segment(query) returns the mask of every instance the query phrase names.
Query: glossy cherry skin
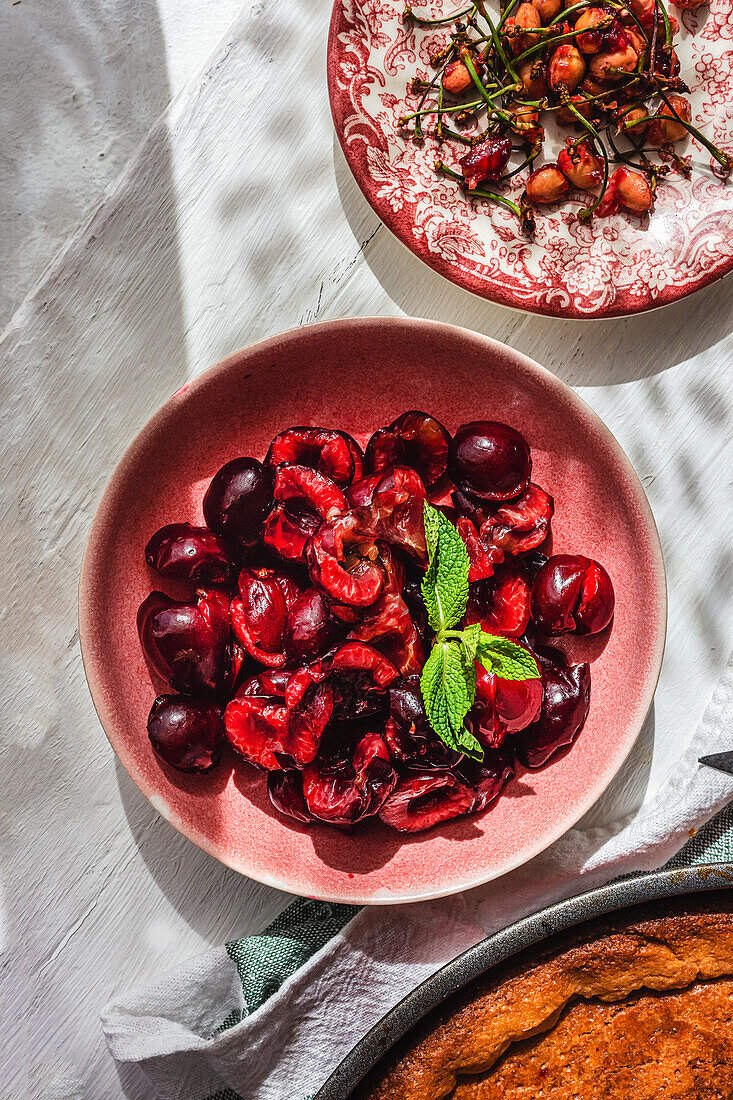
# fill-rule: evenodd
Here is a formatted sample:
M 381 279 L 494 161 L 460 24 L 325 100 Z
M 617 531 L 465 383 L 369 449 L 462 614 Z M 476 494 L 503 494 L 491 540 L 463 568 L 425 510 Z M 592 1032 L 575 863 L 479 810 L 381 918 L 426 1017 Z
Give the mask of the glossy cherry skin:
M 513 743 L 515 754 L 522 764 L 529 768 L 538 768 L 547 763 L 556 752 L 574 742 L 584 725 L 589 711 L 591 678 L 589 665 L 585 664 L 569 667 L 543 664 L 543 695 L 541 712 L 537 721 L 518 734 Z
M 613 585 L 605 569 L 596 561 L 577 555 L 557 555 L 550 558 L 537 574 L 532 591 L 532 618 L 539 629 L 549 635 L 576 633 L 585 635 L 597 633 L 608 625 L 614 615 L 615 599 Z
M 428 723 L 420 690 L 420 678 L 418 674 L 401 679 L 389 688 L 389 704 L 390 716 L 383 735 L 394 760 L 408 770 L 426 771 L 431 770 L 444 770 L 454 767 L 462 758 L 462 754 L 447 747 L 437 736 Z
M 313 586 L 303 592 L 292 605 L 288 611 L 283 634 L 283 645 L 288 658 L 295 664 L 304 664 L 324 654 L 343 638 L 346 631 L 344 625 L 333 617 L 321 593 Z
M 286 663 L 282 648 L 287 610 L 284 594 L 273 570 L 244 568 L 239 574 L 240 598 L 232 600 L 231 611 L 232 625 L 236 635 L 252 656 L 263 664 L 276 665 Z
M 137 619 L 138 630 L 144 655 L 154 672 L 176 689 L 185 693 L 218 692 L 228 685 L 231 673 L 231 661 L 229 621 L 229 599 L 220 592 L 202 593 L 196 605 L 174 600 L 161 592 L 152 592 L 139 608 Z
M 507 736 L 517 733 L 539 718 L 543 694 L 541 677 L 519 681 L 506 680 L 477 665 L 477 681 L 475 701 L 469 715 L 469 723 L 476 737 L 488 748 L 498 748 Z
M 271 508 L 273 500 L 274 474 L 272 470 L 252 457 L 240 457 L 229 462 L 219 470 L 212 480 L 204 497 L 203 506 L 204 515 L 209 528 L 236 546 L 251 546 L 258 537 L 260 525 Z
M 474 797 L 471 812 L 481 811 L 496 800 L 506 784 L 514 775 L 512 755 L 506 748 L 499 749 L 486 749 L 483 761 L 475 761 L 465 757 L 457 769 L 457 775 L 471 787 Z
M 429 414 L 413 409 L 401 415 L 390 425 L 375 432 L 368 443 L 365 455 L 365 466 L 373 472 L 400 465 L 409 467 L 417 471 L 426 486 L 431 487 L 445 474 L 450 437 L 444 426 Z
M 460 426 L 451 443 L 448 460 L 448 474 L 459 489 L 488 501 L 500 501 L 512 499 L 524 491 L 529 482 L 532 466 L 529 447 L 523 436 L 512 427 L 498 422 L 488 421 L 477 421 Z
M 486 180 L 496 181 L 503 173 L 509 160 L 512 150 L 511 140 L 505 136 L 489 139 L 473 147 L 459 162 L 468 189 L 474 189 L 482 182 Z
M 221 758 L 223 742 L 221 708 L 210 700 L 190 698 L 180 695 L 161 695 L 154 702 L 147 723 L 148 735 L 155 751 L 164 762 L 181 771 L 188 772 L 203 772 L 214 768 Z
M 168 579 L 198 583 L 220 584 L 226 582 L 229 572 L 229 561 L 224 543 L 220 537 L 205 527 L 184 523 L 175 523 L 160 528 L 149 541 L 145 550 L 145 558 L 148 565 L 162 576 Z
M 267 775 L 267 786 L 268 794 L 273 805 L 280 813 L 301 822 L 309 822 L 313 820 L 307 808 L 303 794 L 302 775 L 300 771 L 295 769 L 269 771 Z

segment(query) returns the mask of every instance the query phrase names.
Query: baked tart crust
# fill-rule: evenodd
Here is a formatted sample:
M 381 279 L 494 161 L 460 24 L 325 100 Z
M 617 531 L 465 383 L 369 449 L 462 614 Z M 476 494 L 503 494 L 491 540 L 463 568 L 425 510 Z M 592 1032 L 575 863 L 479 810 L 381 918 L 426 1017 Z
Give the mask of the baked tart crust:
M 670 903 L 645 918 L 624 916 L 584 926 L 539 951 L 528 951 L 478 986 L 474 983 L 418 1037 L 409 1038 L 387 1067 L 383 1067 L 360 1094 L 366 1100 L 503 1100 L 627 1098 L 637 1100 L 655 1097 L 696 1098 L 733 1098 L 733 917 L 727 901 L 718 909 L 687 908 Z

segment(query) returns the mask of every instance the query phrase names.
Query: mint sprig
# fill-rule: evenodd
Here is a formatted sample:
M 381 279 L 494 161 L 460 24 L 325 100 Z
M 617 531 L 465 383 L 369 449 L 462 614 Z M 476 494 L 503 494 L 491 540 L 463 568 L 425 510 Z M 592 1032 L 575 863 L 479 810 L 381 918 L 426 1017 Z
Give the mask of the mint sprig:
M 424 504 L 424 519 L 428 558 L 428 567 L 422 583 L 422 593 L 430 625 L 437 635 L 422 672 L 421 690 L 428 720 L 435 733 L 448 747 L 479 760 L 483 758 L 482 746 L 465 725 L 465 719 L 475 699 L 477 675 L 476 660 L 489 671 L 509 680 L 523 680 L 540 677 L 540 670 L 533 656 L 510 639 L 483 631 L 479 622 L 455 630 L 465 613 L 468 601 L 470 560 L 463 539 L 444 514 L 426 500 Z
M 430 625 L 436 633 L 454 627 L 460 620 L 465 612 L 469 591 L 469 574 L 470 564 L 465 545 L 460 535 L 444 514 L 434 507 L 426 500 L 424 504 L 424 521 L 429 565 L 421 587 Z

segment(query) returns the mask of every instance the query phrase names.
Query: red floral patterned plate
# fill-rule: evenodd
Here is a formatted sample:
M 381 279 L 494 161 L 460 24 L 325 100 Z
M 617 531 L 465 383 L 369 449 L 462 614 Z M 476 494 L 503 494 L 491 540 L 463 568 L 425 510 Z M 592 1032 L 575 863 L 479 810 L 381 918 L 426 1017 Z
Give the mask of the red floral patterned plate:
M 511 349 L 475 333 L 423 320 L 375 318 L 319 324 L 280 335 L 233 355 L 173 395 L 130 445 L 107 486 L 89 535 L 80 584 L 80 633 L 86 674 L 100 719 L 121 763 L 158 812 L 196 844 L 232 868 L 283 890 L 333 900 L 371 903 L 398 902 L 445 895 L 487 881 L 530 859 L 575 823 L 608 784 L 632 746 L 650 704 L 660 667 L 666 623 L 665 579 L 659 541 L 645 494 L 626 456 L 597 416 L 555 376 Z M 150 534 L 176 519 L 202 523 L 202 499 L 209 480 L 224 462 L 243 453 L 263 457 L 273 436 L 287 425 L 317 423 L 345 428 L 364 445 L 373 430 L 414 405 L 436 413 L 451 431 L 477 416 L 508 421 L 523 432 L 532 447 L 535 478 L 555 497 L 554 552 L 576 551 L 600 559 L 609 570 L 617 593 L 614 625 L 602 654 L 592 664 L 591 710 L 583 732 L 567 755 L 535 773 L 519 773 L 485 814 L 453 820 L 424 834 L 403 836 L 372 819 L 348 836 L 329 826 L 302 826 L 279 815 L 269 803 L 263 774 L 229 754 L 211 774 L 193 777 L 163 767 L 154 754 L 146 734 L 146 717 L 156 693 L 140 649 L 135 620 L 138 605 L 159 582 L 144 564 L 144 549 Z
M 585 318 L 627 315 L 670 303 L 722 277 L 733 268 L 733 182 L 724 185 L 709 169 L 710 155 L 693 141 L 683 148 L 694 160 L 691 180 L 672 174 L 660 183 L 655 210 L 643 220 L 623 214 L 581 225 L 572 212 L 586 203 L 579 191 L 560 206 L 539 209 L 534 242 L 523 235 L 510 211 L 466 199 L 453 181 L 436 177 L 431 167 L 438 147 L 430 138 L 419 148 L 401 134 L 396 121 L 415 106 L 407 84 L 416 75 L 433 74 L 429 58 L 447 42 L 446 28 L 420 28 L 402 21 L 403 0 L 335 0 L 328 47 L 328 85 L 336 131 L 350 167 L 367 200 L 388 228 L 430 267 L 465 289 L 504 305 L 553 316 Z M 692 90 L 693 121 L 722 148 L 733 150 L 733 10 L 730 0 L 711 0 L 709 8 L 678 13 L 682 27 L 678 50 L 682 75 Z M 461 7 L 448 0 L 419 0 L 413 7 L 433 18 Z M 527 172 L 517 176 L 508 194 L 516 198 L 524 188 Z M 440 148 L 440 157 L 450 164 L 458 157 L 449 143 Z

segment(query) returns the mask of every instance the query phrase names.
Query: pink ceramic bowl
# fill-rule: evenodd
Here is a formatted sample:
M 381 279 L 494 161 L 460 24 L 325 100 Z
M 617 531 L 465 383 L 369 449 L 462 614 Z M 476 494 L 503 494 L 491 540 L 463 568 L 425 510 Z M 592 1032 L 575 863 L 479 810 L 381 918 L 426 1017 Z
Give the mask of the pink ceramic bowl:
M 374 318 L 327 323 L 291 331 L 236 353 L 175 393 L 135 439 L 110 480 L 91 528 L 80 582 L 80 628 L 84 663 L 95 706 L 115 753 L 147 799 L 178 830 L 229 867 L 285 891 L 337 901 L 391 903 L 441 896 L 486 882 L 529 860 L 574 824 L 606 787 L 629 752 L 650 705 L 662 658 L 666 621 L 665 577 L 660 545 L 650 508 L 635 472 L 609 431 L 581 399 L 543 368 L 505 346 L 476 333 L 422 320 Z M 572 750 L 543 770 L 518 774 L 495 805 L 480 816 L 454 820 L 427 833 L 404 837 L 373 821 L 350 836 L 325 826 L 304 827 L 281 818 L 270 805 L 262 774 L 230 756 L 208 777 L 185 776 L 160 765 L 146 736 L 146 718 L 155 693 L 138 641 L 135 622 L 136 607 L 157 583 L 144 564 L 143 547 L 157 527 L 178 520 L 202 521 L 201 502 L 207 483 L 221 465 L 241 453 L 262 457 L 274 433 L 289 425 L 314 423 L 344 428 L 364 444 L 372 430 L 414 406 L 435 413 L 452 431 L 462 422 L 480 417 L 507 421 L 524 433 L 531 445 L 536 479 L 555 496 L 554 552 L 573 551 L 599 558 L 610 572 L 616 588 L 616 615 L 609 641 L 592 666 L 592 701 L 587 725 Z

